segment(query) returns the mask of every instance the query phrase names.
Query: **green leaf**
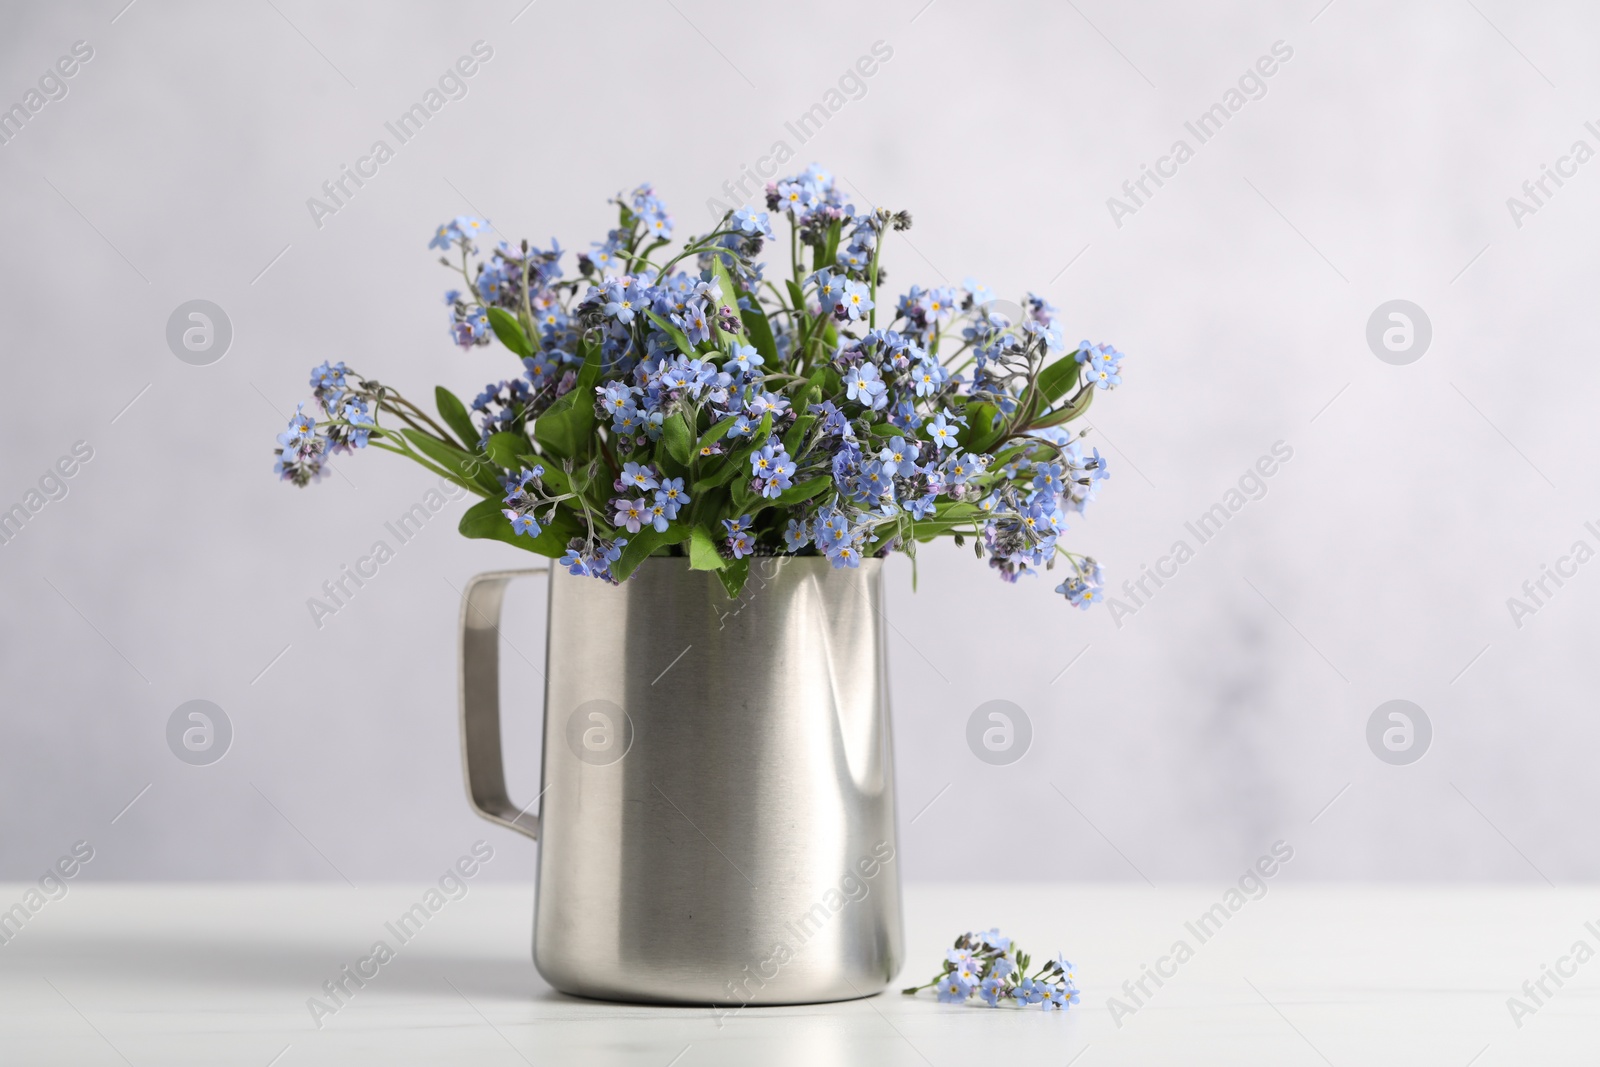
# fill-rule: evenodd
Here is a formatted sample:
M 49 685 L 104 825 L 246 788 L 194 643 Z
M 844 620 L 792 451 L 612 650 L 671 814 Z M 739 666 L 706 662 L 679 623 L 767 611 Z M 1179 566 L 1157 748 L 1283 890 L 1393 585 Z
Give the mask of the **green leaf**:
M 702 526 L 695 526 L 691 528 L 690 541 L 690 570 L 722 570 L 728 563 L 719 553 L 711 535 Z
M 534 349 L 521 325 L 511 313 L 500 307 L 489 307 L 487 313 L 490 324 L 496 336 L 507 348 L 520 357 L 530 357 L 533 353 Z
M 937 506 L 933 515 L 929 518 L 912 523 L 912 535 L 916 540 L 926 542 L 950 533 L 955 524 L 975 521 L 985 514 L 977 505 L 970 503 L 945 502 Z
M 753 431 L 748 443 L 729 455 L 730 462 L 741 466 L 748 463 L 749 456 L 759 449 L 765 442 L 770 435 L 773 418 L 770 410 Z
M 461 444 L 469 448 L 475 447 L 479 439 L 480 435 L 463 403 L 452 393 L 440 385 L 435 391 L 436 407 L 446 426 L 456 434 Z
M 617 562 L 612 565 L 612 574 L 619 582 L 627 579 L 642 562 L 660 548 L 681 542 L 689 538 L 692 528 L 681 524 L 670 526 L 665 532 L 658 532 L 652 527 L 646 527 L 629 540 Z
M 1011 446 L 994 455 L 986 471 L 979 475 L 972 475 L 973 484 L 987 484 L 986 480 L 997 476 L 1000 469 L 1013 460 L 1045 444 L 1040 438 L 1030 438 L 1023 443 Z
M 502 514 L 500 500 L 486 499 L 468 509 L 459 522 L 459 533 L 469 538 L 498 540 L 522 549 L 551 558 L 558 558 L 565 553 L 567 542 L 582 532 L 578 522 L 564 509 L 558 509 L 552 521 L 544 526 L 537 537 L 513 534 L 510 520 Z
M 459 478 L 464 486 L 486 496 L 499 496 L 503 494 L 491 464 L 481 457 L 445 443 L 427 434 L 413 428 L 406 428 L 401 431 L 405 439 L 423 455 Z
M 534 424 L 534 436 L 542 452 L 563 458 L 573 457 L 579 450 L 582 441 L 574 431 L 574 411 L 577 392 L 573 390 L 559 398 L 544 412 L 537 417 Z
M 559 398 L 534 422 L 534 436 L 543 452 L 562 458 L 573 458 L 592 443 L 594 424 L 594 384 L 601 373 L 599 347 L 585 342 L 579 345 L 585 357 L 573 389 Z
M 664 419 L 661 441 L 670 456 L 682 464 L 688 464 L 693 452 L 693 440 L 692 433 L 685 419 L 683 412 L 679 411 Z
M 749 294 L 750 309 L 740 309 L 740 315 L 752 344 L 765 361 L 765 366 L 770 369 L 776 367 L 779 362 L 775 338 L 770 321 L 755 294 Z
M 592 411 L 594 394 L 593 390 L 602 372 L 600 345 L 586 338 L 579 342 L 578 351 L 583 360 L 573 392 L 580 392 L 591 400 L 586 406 Z
M 723 293 L 723 304 L 738 310 L 739 289 L 735 284 L 726 268 L 721 255 L 713 255 L 712 260 L 712 273 L 719 282 Z M 731 340 L 737 343 L 738 335 L 725 332 L 719 326 L 713 325 L 713 334 L 718 341 Z M 711 312 L 712 322 L 717 323 L 717 308 L 712 308 Z
M 969 424 L 957 435 L 963 447 L 972 452 L 983 453 L 997 441 L 1004 432 L 1005 423 L 1002 419 L 998 424 L 994 421 L 1000 410 L 995 405 L 984 402 L 968 403 L 964 412 Z
M 731 501 L 733 514 L 753 514 L 752 509 L 761 510 L 755 506 L 764 499 L 751 490 L 747 481 L 742 481 L 732 486 Z
M 803 291 L 799 284 L 791 279 L 786 281 L 786 287 L 792 301 L 797 317 L 805 317 L 807 304 Z
M 502 513 L 501 501 L 486 499 L 475 504 L 464 512 L 458 524 L 459 533 L 467 537 L 477 539 L 499 539 L 514 543 L 510 522 Z M 533 539 L 522 537 L 526 542 Z
M 795 423 L 785 435 L 783 441 L 785 450 L 792 455 L 796 454 L 798 446 L 803 443 L 806 433 L 817 420 L 817 416 L 813 414 L 803 414 L 798 417 Z
M 803 413 L 820 398 L 827 386 L 827 379 L 830 372 L 826 366 L 815 371 L 793 401 L 793 410 Z M 838 392 L 837 388 L 831 391 Z
M 681 329 L 652 310 L 646 309 L 645 314 L 656 326 L 669 335 L 682 353 L 692 358 L 697 357 L 698 353 Z
M 516 472 L 523 465 L 521 457 L 528 449 L 528 440 L 520 433 L 498 432 L 490 436 L 486 444 L 486 452 L 490 460 L 500 467 Z
M 749 566 L 749 557 L 745 557 L 735 561 L 727 561 L 727 566 L 717 572 L 717 576 L 722 582 L 730 598 L 737 598 L 748 576 Z
M 723 485 L 743 473 L 748 477 L 750 456 L 762 446 L 771 434 L 772 414 L 768 412 L 752 433 L 748 442 L 730 453 L 716 471 L 698 481 L 695 485 L 695 491 L 699 493 L 702 489 Z
M 724 517 L 730 505 L 729 496 L 726 490 L 719 487 L 710 487 L 702 491 L 697 490 L 694 494 L 688 518 L 689 526 L 701 526 L 708 530 L 716 530 L 720 528 L 719 520 Z
M 769 506 L 786 507 L 806 501 L 826 490 L 832 483 L 832 478 L 826 474 L 792 486 L 770 502 Z
M 532 469 L 537 466 L 544 466 L 544 472 L 540 477 L 540 481 L 550 490 L 557 494 L 564 494 L 571 491 L 571 480 L 565 471 L 559 467 L 543 462 L 540 456 L 524 455 L 519 458 L 520 466 Z
M 1097 389 L 1086 384 L 1071 401 L 1063 406 L 1045 414 L 1045 416 L 1032 422 L 1031 428 L 1043 428 L 1061 425 L 1074 420 L 1086 413 L 1092 402 Z
M 1075 353 L 1068 355 L 1043 369 L 1037 378 L 1037 388 L 1045 406 L 1053 404 L 1077 384 L 1081 368 Z
M 692 487 L 692 492 L 697 498 L 710 490 L 726 484 L 738 471 L 738 465 L 728 460 L 724 460 L 713 472 L 697 480 Z
M 837 259 L 837 254 L 842 228 L 842 220 L 836 220 L 830 226 L 827 237 L 825 247 L 822 251 L 822 263 L 818 266 L 832 269 Z
M 699 440 L 694 449 L 696 456 L 708 446 L 721 440 L 737 420 L 737 416 L 729 416 L 713 424 Z

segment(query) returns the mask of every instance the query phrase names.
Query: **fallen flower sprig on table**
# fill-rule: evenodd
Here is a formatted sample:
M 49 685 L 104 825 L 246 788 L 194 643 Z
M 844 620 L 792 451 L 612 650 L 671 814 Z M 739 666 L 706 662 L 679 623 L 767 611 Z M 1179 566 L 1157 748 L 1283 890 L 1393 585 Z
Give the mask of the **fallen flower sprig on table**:
M 1013 946 L 1012 940 L 993 930 L 964 933 L 946 953 L 947 959 L 940 974 L 926 984 L 903 989 L 904 994 L 913 995 L 924 989 L 936 987 L 939 1001 L 945 1003 L 963 1003 L 976 994 L 992 1008 L 1006 1001 L 1022 1006 L 1038 1005 L 1045 1011 L 1064 1010 L 1079 1001 L 1079 992 L 1074 982 L 1072 963 L 1059 954 L 1029 975 L 1030 957 Z

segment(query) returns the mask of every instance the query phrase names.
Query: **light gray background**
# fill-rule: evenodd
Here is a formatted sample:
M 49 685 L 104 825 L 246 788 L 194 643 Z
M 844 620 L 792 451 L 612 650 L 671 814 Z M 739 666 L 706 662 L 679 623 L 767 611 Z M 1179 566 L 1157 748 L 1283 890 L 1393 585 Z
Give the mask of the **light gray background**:
M 1519 229 L 1504 202 L 1600 118 L 1592 8 L 1488 1 L 1287 3 L 747 5 L 691 0 L 630 5 L 202 3 L 7 5 L 0 97 L 7 106 L 79 38 L 96 56 L 0 155 L 3 507 L 81 438 L 96 457 L 0 554 L 1 878 L 31 878 L 81 837 L 97 848 L 86 879 L 427 878 L 480 835 L 503 846 L 489 877 L 529 880 L 535 847 L 479 823 L 462 796 L 454 716 L 457 591 L 475 571 L 536 562 L 504 546 L 458 538 L 453 505 L 319 631 L 305 602 L 426 491 L 431 479 L 389 455 L 363 454 L 306 492 L 273 480 L 271 446 L 315 362 L 340 358 L 425 400 L 438 381 L 466 396 L 515 367 L 498 349 L 463 354 L 446 340 L 441 293 L 451 280 L 424 246 L 439 220 L 481 211 L 507 234 L 583 248 L 607 226 L 606 195 L 650 179 L 687 232 L 704 225 L 704 199 L 759 155 L 877 39 L 895 53 L 799 156 L 834 168 L 863 199 L 914 212 L 916 227 L 887 251 L 892 288 L 976 276 L 1005 297 L 1036 288 L 1062 307 L 1067 337 L 1113 341 L 1128 354 L 1123 389 L 1101 397 L 1089 419 L 1115 477 L 1068 543 L 1103 560 L 1117 583 L 1152 562 L 1276 440 L 1293 446 L 1293 461 L 1133 619 L 1069 610 L 1042 580 L 1008 588 L 952 545 L 924 553 L 916 594 L 903 559 L 888 571 L 904 873 L 914 878 L 1228 879 L 1278 837 L 1294 843 L 1293 878 L 1575 880 L 1600 874 L 1593 846 L 1597 563 L 1516 629 L 1504 601 L 1598 520 L 1592 302 L 1600 162 L 1591 162 Z M 320 231 L 304 204 L 479 38 L 495 48 L 464 101 L 452 102 Z M 1281 39 L 1294 57 L 1148 204 L 1117 228 L 1105 202 Z M 171 710 L 196 697 L 224 706 L 236 731 L 230 753 L 209 768 L 181 764 L 163 740 Z M 979 763 L 963 740 L 968 714 L 990 699 L 1014 700 L 1032 716 L 1033 749 L 1008 768 Z M 1384 765 L 1365 746 L 1367 716 L 1392 698 L 1415 700 L 1433 719 L 1433 749 L 1408 768 Z M 1420 303 L 1433 322 L 1433 347 L 1409 367 L 1380 363 L 1363 339 L 1372 309 L 1395 297 Z M 185 366 L 163 340 L 170 311 L 196 297 L 225 307 L 236 335 L 221 363 Z M 506 654 L 517 795 L 535 793 L 539 674 Z M 536 662 L 543 644 L 539 586 L 512 599 L 507 638 Z

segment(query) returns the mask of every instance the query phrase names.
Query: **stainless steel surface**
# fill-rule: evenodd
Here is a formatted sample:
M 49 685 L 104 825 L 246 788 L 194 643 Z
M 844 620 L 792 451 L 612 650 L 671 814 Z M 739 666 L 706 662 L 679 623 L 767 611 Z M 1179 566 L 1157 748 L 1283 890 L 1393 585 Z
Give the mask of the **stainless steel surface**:
M 484 573 L 474 577 L 466 588 L 461 621 L 460 724 L 464 772 L 470 804 L 483 818 L 538 839 L 537 814 L 512 804 L 507 794 L 501 745 L 499 693 L 499 622 L 505 587 L 515 577 L 550 573 L 549 566 L 522 570 Z
M 872 994 L 888 984 L 902 960 L 902 934 L 879 561 L 866 561 L 859 570 L 835 570 L 822 558 L 757 559 L 741 598 L 730 601 L 713 574 L 689 571 L 686 559 L 648 559 L 630 581 L 615 587 L 555 570 L 550 583 L 534 958 L 540 973 L 558 990 L 593 997 L 720 1006 L 828 1001 Z M 507 571 L 474 580 L 463 616 L 463 733 L 472 803 L 486 818 L 532 834 L 506 796 L 500 762 L 493 643 Z

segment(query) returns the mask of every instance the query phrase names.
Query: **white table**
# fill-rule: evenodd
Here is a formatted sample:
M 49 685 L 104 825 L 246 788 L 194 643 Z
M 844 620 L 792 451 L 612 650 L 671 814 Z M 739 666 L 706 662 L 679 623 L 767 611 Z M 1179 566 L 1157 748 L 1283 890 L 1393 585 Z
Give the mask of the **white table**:
M 1067 1014 L 937 1004 L 930 993 L 807 1007 L 749 1010 L 719 1023 L 710 1011 L 603 1004 L 554 994 L 535 974 L 529 956 L 531 889 L 481 885 L 445 908 L 335 1015 L 316 1028 L 305 1002 L 341 967 L 366 955 L 387 921 L 417 900 L 424 886 L 349 887 L 342 885 L 127 886 L 72 884 L 68 896 L 45 905 L 0 951 L 0 1064 L 142 1065 L 559 1064 L 695 1067 L 710 1064 L 986 1065 L 1002 1061 L 1086 1067 L 1121 1064 L 1447 1065 L 1594 1064 L 1600 1056 L 1600 958 L 1585 963 L 1517 1028 L 1506 1000 L 1581 939 L 1600 951 L 1600 889 L 1271 886 L 1265 898 L 1249 901 L 1203 944 L 1184 926 L 1220 899 L 1226 886 L 1152 889 L 1144 885 L 908 886 L 908 959 L 900 986 L 926 980 L 958 931 L 997 924 L 1037 956 L 1063 950 L 1076 962 L 1084 1002 Z M 1137 1008 L 1116 1027 L 1107 999 L 1182 938 L 1196 951 Z M 3 885 L 0 908 L 21 898 L 25 886 Z

